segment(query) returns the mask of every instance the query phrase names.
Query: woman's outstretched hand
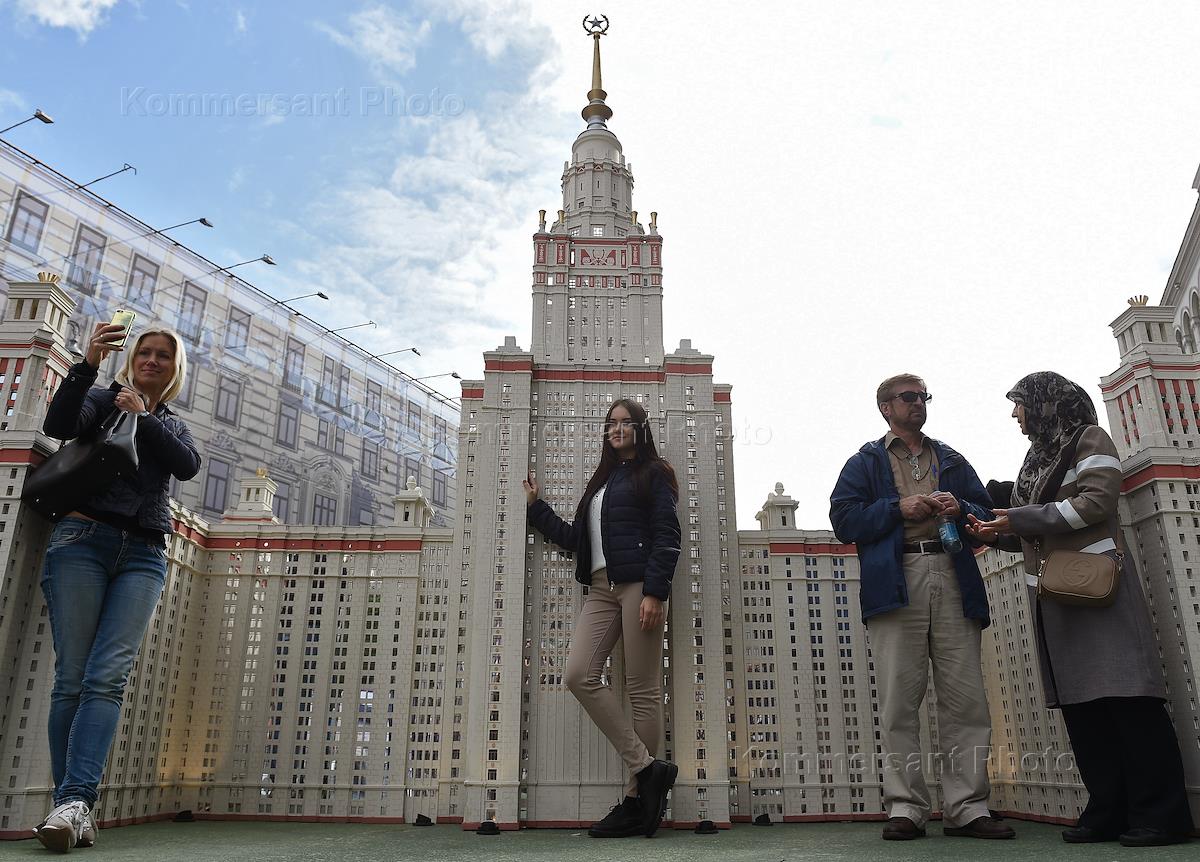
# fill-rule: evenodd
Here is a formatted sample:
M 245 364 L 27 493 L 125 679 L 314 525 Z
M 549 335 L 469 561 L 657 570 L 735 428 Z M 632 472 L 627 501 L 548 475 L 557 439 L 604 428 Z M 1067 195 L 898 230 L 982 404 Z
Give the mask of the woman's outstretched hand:
M 651 631 L 662 624 L 665 616 L 664 602 L 656 597 L 644 594 L 639 610 L 639 618 L 642 631 Z
M 538 498 L 540 488 L 532 472 L 530 470 L 527 477 L 522 483 L 527 499 L 527 506 L 531 506 Z
M 972 514 L 968 514 L 967 518 L 966 529 L 970 535 L 985 543 L 990 544 L 995 543 L 1000 534 L 1007 534 L 1011 532 L 1007 509 L 994 509 L 995 520 L 985 522 L 981 521 Z

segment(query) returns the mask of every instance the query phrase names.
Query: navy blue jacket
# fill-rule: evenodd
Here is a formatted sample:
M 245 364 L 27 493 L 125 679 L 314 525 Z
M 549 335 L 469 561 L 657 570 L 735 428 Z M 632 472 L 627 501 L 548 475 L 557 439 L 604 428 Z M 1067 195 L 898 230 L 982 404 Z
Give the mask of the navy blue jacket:
M 680 554 L 681 532 L 676 509 L 676 497 L 663 470 L 651 468 L 646 470 L 645 478 L 650 484 L 643 503 L 635 493 L 632 464 L 624 461 L 610 473 L 601 505 L 601 534 L 609 584 L 643 581 L 643 593 L 666 601 L 669 597 L 672 578 Z M 570 524 L 561 519 L 544 500 L 538 499 L 527 510 L 527 520 L 549 540 L 576 555 L 576 580 L 585 585 L 591 584 L 591 548 L 587 517 Z M 585 504 L 581 510 L 586 513 L 589 507 Z
M 187 426 L 164 405 L 160 404 L 152 415 L 139 418 L 136 436 L 139 465 L 136 475 L 123 478 L 85 503 L 85 507 L 96 514 L 110 513 L 126 518 L 135 518 L 142 528 L 168 534 L 173 531 L 168 501 L 170 475 L 182 481 L 193 478 L 199 471 L 201 458 Z M 115 409 L 114 403 L 121 386 L 115 382 L 107 389 L 92 387 L 98 372 L 84 361 L 72 367 L 50 403 L 42 429 L 49 436 L 65 440 L 94 435 Z
M 830 516 L 834 531 L 841 541 L 856 544 L 860 567 L 860 600 L 863 620 L 908 605 L 908 592 L 902 566 L 903 522 L 899 509 L 899 497 L 888 455 L 882 438 L 864 445 L 844 466 L 832 494 Z M 964 549 L 952 557 L 962 598 L 964 617 L 981 620 L 984 628 L 990 623 L 988 603 L 971 542 L 963 529 L 967 513 L 983 520 L 991 520 L 990 499 L 974 470 L 964 457 L 940 441 L 926 437 L 935 450 L 939 466 L 938 489 L 953 494 L 960 504 L 959 531 L 964 540 Z

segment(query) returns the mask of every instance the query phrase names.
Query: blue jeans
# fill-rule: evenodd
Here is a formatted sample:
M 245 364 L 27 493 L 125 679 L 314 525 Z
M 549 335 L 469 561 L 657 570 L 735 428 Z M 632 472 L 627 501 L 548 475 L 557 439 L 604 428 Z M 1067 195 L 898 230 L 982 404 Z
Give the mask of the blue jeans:
M 47 604 L 55 651 L 55 672 L 48 723 L 55 805 L 79 799 L 93 807 L 119 717 L 124 690 L 133 664 L 164 585 L 167 566 L 165 545 L 152 543 L 114 527 L 93 521 L 67 516 L 52 530 L 41 583 Z

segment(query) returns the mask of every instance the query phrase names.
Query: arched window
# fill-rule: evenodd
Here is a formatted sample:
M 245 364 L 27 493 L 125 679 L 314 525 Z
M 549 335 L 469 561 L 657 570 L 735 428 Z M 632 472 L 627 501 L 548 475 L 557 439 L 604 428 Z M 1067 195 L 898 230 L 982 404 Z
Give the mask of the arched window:
M 1185 326 L 1185 343 L 1190 344 L 1190 348 L 1191 352 L 1195 352 L 1197 343 L 1200 343 L 1200 296 L 1194 290 L 1189 301 L 1190 308 L 1191 326 Z

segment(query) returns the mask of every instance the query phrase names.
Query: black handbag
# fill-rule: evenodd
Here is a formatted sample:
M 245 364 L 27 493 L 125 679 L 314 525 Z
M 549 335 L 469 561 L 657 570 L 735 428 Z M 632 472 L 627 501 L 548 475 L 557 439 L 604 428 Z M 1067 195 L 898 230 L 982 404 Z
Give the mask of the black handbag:
M 22 488 L 21 500 L 51 520 L 58 520 L 110 486 L 119 478 L 136 474 L 139 462 L 136 445 L 137 415 L 117 410 L 102 423 L 95 436 L 72 440 L 63 446 L 30 474 Z

